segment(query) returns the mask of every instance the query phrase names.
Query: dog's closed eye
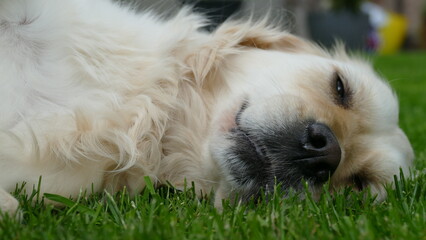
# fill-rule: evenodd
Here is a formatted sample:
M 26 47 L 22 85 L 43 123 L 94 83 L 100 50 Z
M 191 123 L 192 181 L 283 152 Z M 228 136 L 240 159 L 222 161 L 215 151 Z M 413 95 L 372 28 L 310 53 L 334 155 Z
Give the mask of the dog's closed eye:
M 357 190 L 361 191 L 366 187 L 366 183 L 365 179 L 364 179 L 359 175 L 355 174 L 357 175 L 352 176 L 352 182 L 354 186 Z

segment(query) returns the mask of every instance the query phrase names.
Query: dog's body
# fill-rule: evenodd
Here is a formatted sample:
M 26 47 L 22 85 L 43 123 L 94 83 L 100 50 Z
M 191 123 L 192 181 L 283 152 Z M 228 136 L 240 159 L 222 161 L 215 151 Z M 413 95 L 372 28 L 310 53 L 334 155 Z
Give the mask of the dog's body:
M 103 0 L 86 1 L 76 0 L 61 2 L 50 0 L 8 0 L 0 2 L 0 112 L 0 209 L 12 212 L 16 210 L 16 201 L 7 192 L 13 191 L 17 183 L 25 182 L 29 192 L 42 176 L 41 191 L 75 197 L 81 190 L 116 191 L 125 187 L 133 194 L 144 188 L 144 176 L 149 176 L 157 185 L 169 182 L 179 188 L 193 181 L 198 193 L 216 192 L 216 200 L 240 194 L 244 199 L 258 194 L 260 188 L 270 188 L 277 179 L 286 188 L 300 188 L 301 179 L 308 180 L 314 193 L 331 175 L 331 185 L 335 187 L 357 184 L 359 188 L 368 186 L 383 198 L 383 184 L 391 181 L 400 168 L 407 172 L 413 158 L 412 150 L 404 134 L 398 127 L 398 107 L 396 99 L 389 87 L 375 75 L 369 66 L 357 60 L 350 60 L 342 51 L 334 56 L 307 42 L 285 32 L 269 27 L 263 22 L 227 22 L 211 35 L 198 30 L 205 24 L 203 18 L 183 10 L 169 20 L 162 20 L 150 14 L 137 15 L 124 8 Z

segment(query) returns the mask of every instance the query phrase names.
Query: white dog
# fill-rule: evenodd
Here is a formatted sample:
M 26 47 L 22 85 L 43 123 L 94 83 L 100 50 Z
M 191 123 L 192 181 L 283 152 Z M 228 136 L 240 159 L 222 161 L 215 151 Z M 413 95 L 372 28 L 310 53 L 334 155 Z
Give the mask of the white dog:
M 314 194 L 329 178 L 331 190 L 352 184 L 357 190 L 367 187 L 380 198 L 385 197 L 384 184 L 392 181 L 401 167 L 406 173 L 414 157 L 409 141 L 398 126 L 398 104 L 394 93 L 369 65 L 357 59 L 351 59 L 341 49 L 331 53 L 263 22 L 231 21 L 223 24 L 212 34 L 200 30 L 206 21 L 184 9 L 175 16 L 166 20 L 149 13 L 138 15 L 123 7 L 104 0 L 1 0 L 0 5 L 0 190 L 0 209 L 7 212 L 16 212 L 18 202 L 8 193 L 24 181 L 29 192 L 42 176 L 41 191 L 75 197 L 81 190 L 116 191 L 125 187 L 133 194 L 144 188 L 144 177 L 148 176 L 158 185 L 169 182 L 179 189 L 193 181 L 199 195 L 215 191 L 216 204 L 220 207 L 221 199 L 240 196 L 242 200 L 258 196 L 260 189 L 270 190 L 277 181 L 285 189 L 300 189 L 304 178 Z

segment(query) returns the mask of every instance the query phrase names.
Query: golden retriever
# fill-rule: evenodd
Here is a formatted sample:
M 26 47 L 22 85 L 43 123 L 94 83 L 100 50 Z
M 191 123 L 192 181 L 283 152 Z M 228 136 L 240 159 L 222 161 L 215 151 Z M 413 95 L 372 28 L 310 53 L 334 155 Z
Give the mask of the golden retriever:
M 6 212 L 15 212 L 19 204 L 10 194 L 18 183 L 26 182 L 27 191 L 31 191 L 41 177 L 41 193 L 52 193 L 76 197 L 82 190 L 117 191 L 125 187 L 134 195 L 144 188 L 144 177 L 149 176 L 157 186 L 169 182 L 177 188 L 183 188 L 186 183 L 193 182 L 199 195 L 215 191 L 215 205 L 220 207 L 221 199 L 240 196 L 242 200 L 258 196 L 263 188 L 269 192 L 277 181 L 285 189 L 301 189 L 305 179 L 314 194 L 329 180 L 331 189 L 352 185 L 356 189 L 368 188 L 381 199 L 385 197 L 384 184 L 391 183 L 401 167 L 406 174 L 414 157 L 409 141 L 398 126 L 398 101 L 388 84 L 365 61 L 347 56 L 341 48 L 330 52 L 263 21 L 227 21 L 211 34 L 200 30 L 207 23 L 204 18 L 184 8 L 168 20 L 149 12 L 137 14 L 125 7 L 103 0 L 2 0 L 0 4 L 0 147 L 0 209 Z

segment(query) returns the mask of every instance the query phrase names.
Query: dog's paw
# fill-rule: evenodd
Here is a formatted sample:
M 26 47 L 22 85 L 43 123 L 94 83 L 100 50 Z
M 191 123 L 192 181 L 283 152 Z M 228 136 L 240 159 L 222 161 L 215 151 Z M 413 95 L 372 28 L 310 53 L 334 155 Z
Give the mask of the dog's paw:
M 8 214 L 6 215 L 17 217 L 15 218 L 20 219 L 21 214 L 18 210 L 19 204 L 17 200 L 11 195 L 2 189 L 0 189 L 0 211 L 1 209 L 0 220 L 2 216 Z

